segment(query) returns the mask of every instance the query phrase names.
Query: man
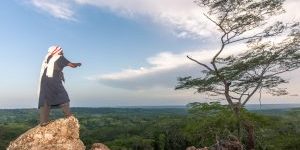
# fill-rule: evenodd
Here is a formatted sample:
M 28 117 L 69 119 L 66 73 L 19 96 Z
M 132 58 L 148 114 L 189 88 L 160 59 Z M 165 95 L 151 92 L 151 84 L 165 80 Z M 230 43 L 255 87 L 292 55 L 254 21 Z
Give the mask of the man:
M 73 68 L 80 67 L 82 63 L 72 63 L 64 57 L 63 50 L 60 46 L 52 46 L 48 48 L 48 52 L 42 64 L 40 76 L 40 81 L 38 93 L 39 95 L 39 102 L 38 107 L 40 110 L 40 125 L 43 126 L 47 125 L 49 121 L 49 114 L 51 108 L 62 108 L 64 113 L 65 117 L 71 116 L 70 108 L 69 104 L 70 100 L 68 95 L 62 83 L 64 80 L 63 72 L 62 72 L 64 67 L 68 66 Z

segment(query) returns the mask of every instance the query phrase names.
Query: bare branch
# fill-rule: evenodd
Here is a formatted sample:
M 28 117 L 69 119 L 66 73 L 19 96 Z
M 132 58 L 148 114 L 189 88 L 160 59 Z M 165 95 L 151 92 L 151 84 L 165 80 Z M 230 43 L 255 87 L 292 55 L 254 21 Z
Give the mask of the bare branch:
M 257 83 L 257 85 L 254 89 L 247 97 L 242 104 L 242 106 L 244 106 L 254 94 L 258 89 L 258 88 L 262 86 L 261 85 L 263 77 L 263 76 L 266 72 L 268 67 L 270 66 L 268 64 L 264 69 L 260 75 L 259 79 L 260 79 Z
M 220 39 L 221 39 L 221 44 L 222 44 L 220 49 L 215 55 L 213 58 L 211 63 L 212 63 L 216 71 L 217 70 L 218 70 L 215 64 L 216 59 L 221 53 L 224 49 L 225 45 L 224 40 L 225 35 L 226 37 L 226 33 L 224 34 L 223 35 Z
M 202 14 L 217 26 L 225 33 L 226 33 L 225 29 L 221 26 L 221 23 L 225 20 L 223 19 L 227 16 L 224 17 L 220 23 L 218 23 L 211 18 L 207 15 L 204 13 Z
M 208 66 L 207 65 L 200 62 L 192 58 L 187 55 L 187 58 L 191 60 L 204 67 L 210 71 L 213 71 L 213 69 L 212 69 Z

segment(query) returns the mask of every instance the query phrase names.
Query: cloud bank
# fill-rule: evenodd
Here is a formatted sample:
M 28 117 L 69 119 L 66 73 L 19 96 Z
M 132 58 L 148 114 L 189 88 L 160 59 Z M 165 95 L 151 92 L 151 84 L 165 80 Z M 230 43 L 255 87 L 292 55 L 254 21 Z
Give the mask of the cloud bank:
M 131 19 L 140 19 L 145 17 L 150 18 L 153 22 L 161 25 L 167 28 L 171 28 L 175 35 L 181 38 L 196 38 L 202 36 L 208 37 L 214 34 L 214 26 L 202 15 L 201 10 L 192 0 L 142 0 L 144 1 L 138 0 L 64 0 L 60 1 L 56 0 L 30 0 L 32 5 L 53 16 L 57 18 L 68 20 L 75 20 L 75 12 L 74 8 L 78 6 L 91 6 L 96 7 L 100 9 L 109 11 L 117 15 Z
M 133 17 L 137 18 L 141 16 L 146 16 L 151 18 L 155 22 L 164 25 L 168 27 L 172 27 L 177 34 L 175 34 L 179 37 L 189 37 L 191 38 L 201 36 L 211 36 L 214 32 L 212 24 L 202 15 L 201 10 L 192 0 L 142 0 L 144 1 L 136 0 L 109 0 L 111 1 L 103 0 L 76 0 L 76 2 L 82 5 L 89 5 L 98 7 L 104 9 L 106 8 L 119 15 L 131 18 Z
M 154 22 L 172 29 L 176 36 L 180 38 L 188 38 L 209 37 L 216 34 L 215 30 L 215 26 L 206 18 L 203 15 L 202 9 L 193 2 L 193 0 L 125 0 L 29 0 L 30 3 L 41 10 L 48 13 L 57 18 L 65 20 L 76 20 L 75 16 L 76 12 L 74 8 L 78 6 L 91 6 L 96 7 L 100 9 L 107 10 L 117 15 L 132 19 L 137 19 L 145 17 L 149 17 Z M 296 0 L 287 0 L 284 5 L 284 7 L 288 12 L 278 17 L 282 20 L 289 21 L 300 21 L 300 17 L 296 7 L 300 5 L 300 1 Z
M 164 52 L 158 54 L 152 57 L 147 58 L 147 62 L 149 67 L 141 67 L 137 69 L 125 69 L 119 72 L 88 77 L 89 80 L 94 80 L 111 87 L 123 88 L 124 89 L 138 90 L 158 88 L 174 88 L 177 83 L 176 79 L 179 77 L 192 76 L 199 76 L 204 68 L 201 66 L 190 60 L 186 56 L 188 55 L 201 62 L 203 62 L 209 65 L 210 60 L 216 52 L 215 50 L 196 50 L 192 51 L 180 53 Z M 223 56 L 227 56 L 233 54 L 239 53 L 244 46 L 242 45 L 234 45 L 236 46 L 229 47 L 230 51 L 224 51 Z

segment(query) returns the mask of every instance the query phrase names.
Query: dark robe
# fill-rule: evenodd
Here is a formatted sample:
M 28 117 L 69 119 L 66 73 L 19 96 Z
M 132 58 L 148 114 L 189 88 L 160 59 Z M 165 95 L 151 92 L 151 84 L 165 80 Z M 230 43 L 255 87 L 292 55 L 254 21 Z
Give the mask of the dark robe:
M 64 67 L 66 67 L 68 63 L 71 63 L 63 56 L 62 56 L 56 60 L 54 64 L 54 68 L 53 77 L 46 77 L 47 67 L 44 71 L 41 81 L 40 86 L 39 101 L 38 108 L 42 107 L 45 103 L 49 106 L 53 108 L 55 108 L 60 105 L 66 103 L 70 101 L 69 97 L 62 83 L 64 79 L 63 72 L 62 72 Z M 48 60 L 48 61 L 52 58 L 49 58 Z

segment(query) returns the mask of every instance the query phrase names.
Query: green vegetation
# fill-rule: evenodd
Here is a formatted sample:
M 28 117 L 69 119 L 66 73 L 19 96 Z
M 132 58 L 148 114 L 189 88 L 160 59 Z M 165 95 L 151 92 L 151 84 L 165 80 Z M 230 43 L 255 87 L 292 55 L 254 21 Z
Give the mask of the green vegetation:
M 80 135 L 82 140 L 88 148 L 94 143 L 99 142 L 104 143 L 114 150 L 149 150 L 153 149 L 158 150 L 183 150 L 187 147 L 193 145 L 197 147 L 209 146 L 214 144 L 216 137 L 224 139 L 237 133 L 236 126 L 236 119 L 231 111 L 227 106 L 223 106 L 218 103 L 190 103 L 188 109 L 184 108 L 73 108 L 72 110 L 80 122 L 81 128 Z M 288 149 L 292 150 L 300 149 L 300 109 L 292 109 L 288 111 L 274 110 L 269 110 L 250 112 L 246 110 L 242 110 L 242 117 L 250 121 L 255 127 L 255 137 L 256 149 Z M 14 139 L 27 130 L 37 125 L 38 114 L 36 109 L 18 109 L 14 110 L 0 110 L 0 149 L 6 149 L 10 141 Z M 51 113 L 52 119 L 62 116 L 60 110 L 56 110 Z M 242 142 L 246 145 L 246 131 L 242 130 Z

